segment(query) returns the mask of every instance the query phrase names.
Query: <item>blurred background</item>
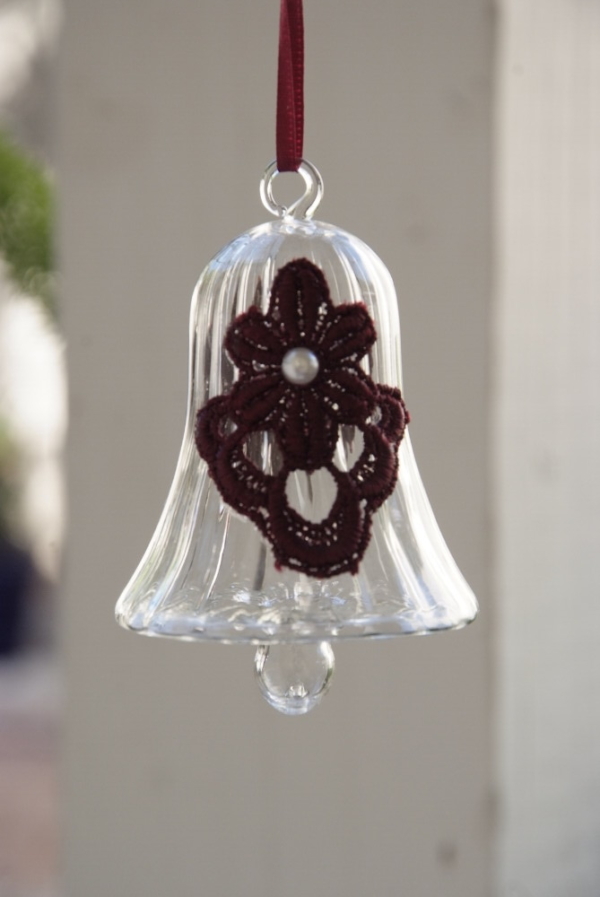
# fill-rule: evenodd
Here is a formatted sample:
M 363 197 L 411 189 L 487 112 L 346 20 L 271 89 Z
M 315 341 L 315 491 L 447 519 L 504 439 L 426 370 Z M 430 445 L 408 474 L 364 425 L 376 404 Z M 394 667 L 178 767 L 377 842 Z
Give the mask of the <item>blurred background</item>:
M 208 0 L 62 0 L 0 0 L 0 897 L 128 897 L 132 895 L 305 897 L 344 893 L 348 897 L 597 897 L 600 893 L 600 723 L 599 602 L 600 444 L 600 4 L 586 0 L 378 0 L 373 4 L 306 0 L 306 155 L 324 175 L 326 193 L 320 216 L 356 234 L 378 251 L 394 277 L 402 316 L 405 393 L 412 413 L 411 436 L 429 497 L 449 546 L 480 600 L 480 618 L 463 633 L 339 646 L 334 686 L 322 706 L 304 719 L 282 719 L 262 702 L 252 678 L 252 649 L 140 639 L 116 628 L 113 606 L 153 532 L 175 468 L 185 409 L 188 299 L 202 267 L 223 244 L 268 216 L 258 201 L 258 178 L 273 155 L 278 0 L 234 4 Z M 65 351 L 69 378 L 69 449 L 64 456 L 67 417 Z
M 56 895 L 58 868 L 58 832 L 57 745 L 61 694 L 56 667 L 57 607 L 59 575 L 64 534 L 64 479 L 62 453 L 66 427 L 66 387 L 62 329 L 59 321 L 54 241 L 55 221 L 55 71 L 61 7 L 52 0 L 3 1 L 0 5 L 0 894 L 7 897 Z

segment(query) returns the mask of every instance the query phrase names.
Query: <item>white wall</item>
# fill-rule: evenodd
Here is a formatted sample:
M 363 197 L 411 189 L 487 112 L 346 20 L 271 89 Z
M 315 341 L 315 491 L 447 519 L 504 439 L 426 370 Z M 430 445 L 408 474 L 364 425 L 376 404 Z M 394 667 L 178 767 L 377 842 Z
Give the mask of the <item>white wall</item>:
M 61 245 L 71 381 L 70 532 L 63 620 L 68 688 L 65 867 L 67 897 L 192 897 L 296 897 L 342 894 L 348 897 L 488 897 L 492 822 L 488 498 L 488 317 L 490 301 L 490 194 L 492 18 L 488 0 L 380 0 L 376 5 L 329 0 L 306 4 L 307 58 L 306 156 L 318 165 L 327 184 L 322 216 L 366 239 L 388 263 L 397 284 L 403 318 L 406 392 L 413 417 L 411 430 L 424 480 L 449 545 L 482 602 L 482 617 L 467 631 L 423 639 L 358 644 L 339 647 L 336 680 L 324 706 L 304 719 L 282 719 L 262 702 L 251 678 L 252 650 L 145 640 L 116 629 L 113 604 L 153 531 L 172 476 L 183 425 L 189 295 L 202 266 L 224 242 L 266 217 L 256 195 L 260 173 L 273 156 L 277 2 L 233 3 L 210 0 L 67 0 L 61 81 Z
M 600 123 L 600 3 L 569 0 L 506 0 L 502 5 L 499 76 L 497 201 L 498 287 L 495 319 L 497 355 L 495 442 L 498 599 L 497 635 L 500 707 L 498 741 L 501 770 L 502 820 L 499 865 L 500 883 L 519 897 L 597 897 L 600 892 L 600 664 L 597 657 L 600 626 L 600 479 L 597 473 L 600 455 Z

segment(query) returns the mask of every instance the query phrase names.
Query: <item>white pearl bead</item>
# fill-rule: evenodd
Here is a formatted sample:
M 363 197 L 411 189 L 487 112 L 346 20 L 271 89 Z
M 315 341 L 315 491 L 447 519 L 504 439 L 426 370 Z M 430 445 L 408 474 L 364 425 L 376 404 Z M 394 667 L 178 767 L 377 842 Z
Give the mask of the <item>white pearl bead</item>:
M 281 367 L 283 375 L 288 382 L 300 386 L 307 385 L 313 381 L 317 375 L 319 370 L 319 360 L 311 350 L 300 347 L 289 350 L 284 356 Z

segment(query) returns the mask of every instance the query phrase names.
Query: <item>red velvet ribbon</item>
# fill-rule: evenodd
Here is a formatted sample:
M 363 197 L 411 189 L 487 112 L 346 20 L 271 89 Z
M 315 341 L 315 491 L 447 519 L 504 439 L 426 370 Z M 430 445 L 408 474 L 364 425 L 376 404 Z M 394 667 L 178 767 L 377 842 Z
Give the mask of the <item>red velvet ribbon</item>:
M 281 0 L 278 67 L 276 138 L 277 166 L 278 171 L 297 171 L 302 160 L 303 148 L 304 112 L 304 37 L 302 0 Z

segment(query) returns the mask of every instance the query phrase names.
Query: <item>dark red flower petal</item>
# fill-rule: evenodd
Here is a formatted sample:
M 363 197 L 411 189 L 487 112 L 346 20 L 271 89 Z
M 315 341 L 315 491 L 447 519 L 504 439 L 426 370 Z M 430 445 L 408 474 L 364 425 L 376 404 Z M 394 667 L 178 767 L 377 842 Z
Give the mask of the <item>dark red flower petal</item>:
M 370 415 L 375 408 L 376 394 L 374 385 L 369 377 L 356 365 L 350 363 L 338 368 L 328 371 L 320 387 L 321 400 L 328 414 L 340 423 L 355 424 L 363 423 Z
M 346 359 L 358 361 L 368 352 L 376 340 L 376 333 L 374 324 L 365 306 L 361 302 L 334 307 L 329 316 L 329 322 L 319 345 L 321 350 L 327 357 L 329 363 Z
M 317 339 L 327 314 L 332 307 L 327 284 L 321 271 L 306 259 L 300 259 L 289 263 L 280 269 L 273 283 L 268 316 L 279 326 L 282 338 L 289 347 L 301 345 L 310 346 Z
M 280 366 L 284 351 L 279 334 L 270 321 L 255 307 L 251 307 L 247 312 L 236 318 L 228 328 L 225 339 L 225 348 L 234 363 L 243 370 L 249 373 L 255 373 L 259 365 L 268 366 Z
M 269 372 L 262 374 L 256 374 L 252 377 L 242 377 L 235 383 L 229 396 L 230 408 L 235 419 L 251 425 L 257 424 L 268 425 L 288 387 L 280 372 L 274 373 Z
M 325 414 L 321 401 L 312 389 L 291 389 L 288 394 L 284 411 L 280 420 L 272 422 L 288 468 L 308 471 L 312 471 L 324 466 L 331 461 L 337 440 L 337 425 Z

